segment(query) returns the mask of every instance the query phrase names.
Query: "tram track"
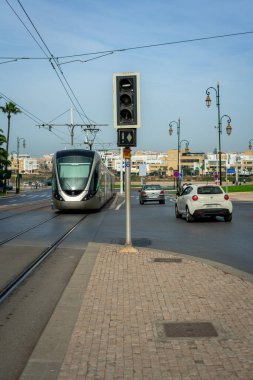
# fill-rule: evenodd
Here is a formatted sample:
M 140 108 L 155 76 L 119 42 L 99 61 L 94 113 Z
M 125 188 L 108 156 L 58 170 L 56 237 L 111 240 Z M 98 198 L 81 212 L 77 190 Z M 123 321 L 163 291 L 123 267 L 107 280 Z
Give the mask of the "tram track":
M 14 235 L 1 241 L 0 242 L 0 246 L 4 245 L 5 244 L 26 233 L 51 220 L 55 218 L 60 216 L 60 214 L 57 214 L 38 223 Z
M 67 237 L 80 225 L 83 220 L 87 218 L 88 215 L 85 215 L 80 219 L 73 225 L 55 241 L 48 247 L 38 254 L 36 258 L 26 265 L 15 277 L 15 278 L 8 282 L 0 291 L 0 304 L 15 291 L 20 284 L 27 279 L 27 278 L 38 266 L 42 264 L 45 259 L 56 250 Z M 44 221 L 12 237 L 0 243 L 0 245 L 4 245 L 7 241 L 14 240 L 18 236 L 45 223 L 50 220 L 60 215 L 57 215 Z
M 34 205 L 30 203 L 29 205 L 25 204 L 12 206 L 12 210 L 13 212 L 15 206 L 15 214 L 11 215 L 4 216 L 0 218 L 0 221 L 7 219 L 13 218 L 18 216 L 23 213 L 24 208 L 31 207 L 33 208 L 31 208 L 25 211 L 25 213 L 26 213 L 38 210 L 45 208 L 47 208 L 51 205 L 49 203 L 45 205 L 39 205 L 39 207 L 32 207 Z M 44 203 L 47 201 L 40 201 L 40 203 Z M 7 210 L 3 209 L 1 210 L 4 212 Z M 34 204 L 38 204 L 38 202 L 34 202 Z M 6 206 L 7 209 L 10 206 Z M 8 211 L 10 211 L 9 208 Z

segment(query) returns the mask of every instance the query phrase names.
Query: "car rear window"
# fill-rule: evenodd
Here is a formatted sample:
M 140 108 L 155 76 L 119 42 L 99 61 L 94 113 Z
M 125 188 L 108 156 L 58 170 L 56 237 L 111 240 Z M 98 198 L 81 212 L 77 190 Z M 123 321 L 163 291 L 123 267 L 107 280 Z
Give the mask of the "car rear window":
M 221 188 L 212 186 L 205 186 L 201 187 L 198 187 L 197 190 L 197 194 L 222 194 L 222 192 Z
M 160 190 L 161 188 L 161 186 L 159 185 L 148 185 L 144 187 L 144 190 Z

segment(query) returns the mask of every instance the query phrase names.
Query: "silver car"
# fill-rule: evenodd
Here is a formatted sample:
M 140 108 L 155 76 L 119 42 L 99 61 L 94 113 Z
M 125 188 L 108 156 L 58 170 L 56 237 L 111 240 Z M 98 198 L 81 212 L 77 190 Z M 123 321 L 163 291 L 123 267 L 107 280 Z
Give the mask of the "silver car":
M 158 184 L 150 184 L 148 185 L 144 185 L 139 192 L 139 201 L 142 206 L 145 202 L 152 202 L 157 201 L 161 204 L 165 204 L 165 193 L 161 186 Z
M 232 219 L 232 215 L 233 207 L 228 195 L 223 190 L 220 186 L 216 185 L 187 185 L 178 196 L 176 200 L 175 208 L 175 212 L 176 218 L 181 218 L 179 217 L 185 216 L 187 222 L 192 222 L 195 218 L 202 217 L 207 217 L 216 218 L 216 216 L 220 216 L 224 218 L 225 222 L 230 222 Z

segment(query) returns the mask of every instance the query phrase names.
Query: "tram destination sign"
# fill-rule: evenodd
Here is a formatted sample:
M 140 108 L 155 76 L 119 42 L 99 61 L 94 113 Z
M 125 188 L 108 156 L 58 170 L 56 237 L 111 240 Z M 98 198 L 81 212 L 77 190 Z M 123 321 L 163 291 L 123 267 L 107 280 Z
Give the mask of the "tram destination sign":
M 136 147 L 137 139 L 137 138 L 136 128 L 129 129 L 131 128 L 120 128 L 118 129 L 117 130 L 117 146 L 122 147 Z

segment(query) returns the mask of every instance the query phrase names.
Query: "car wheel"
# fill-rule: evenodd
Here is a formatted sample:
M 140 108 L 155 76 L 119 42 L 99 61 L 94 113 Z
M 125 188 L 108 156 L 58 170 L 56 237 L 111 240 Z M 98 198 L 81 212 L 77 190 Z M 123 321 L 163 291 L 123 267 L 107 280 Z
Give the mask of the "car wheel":
M 179 213 L 177 205 L 175 205 L 175 214 L 176 218 L 182 218 L 182 215 Z
M 225 216 L 224 217 L 224 221 L 227 222 L 231 222 L 232 218 L 232 214 L 230 214 Z
M 194 221 L 194 218 L 190 213 L 188 208 L 186 208 L 186 219 L 187 223 L 190 223 Z

